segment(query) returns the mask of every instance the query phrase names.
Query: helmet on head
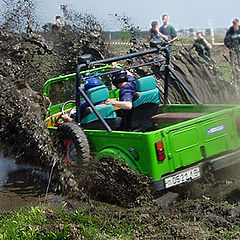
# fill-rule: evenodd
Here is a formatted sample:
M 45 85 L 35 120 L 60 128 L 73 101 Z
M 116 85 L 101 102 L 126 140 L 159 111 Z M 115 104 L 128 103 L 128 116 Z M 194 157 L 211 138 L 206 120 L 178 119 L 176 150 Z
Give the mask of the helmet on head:
M 114 73 L 112 78 L 112 82 L 115 87 L 117 87 L 118 83 L 127 82 L 128 82 L 128 78 L 126 70 L 121 70 L 121 71 Z
M 94 77 L 91 77 L 87 79 L 86 80 L 84 84 L 84 91 L 87 92 L 88 90 L 88 89 L 102 85 L 102 83 L 99 79 Z

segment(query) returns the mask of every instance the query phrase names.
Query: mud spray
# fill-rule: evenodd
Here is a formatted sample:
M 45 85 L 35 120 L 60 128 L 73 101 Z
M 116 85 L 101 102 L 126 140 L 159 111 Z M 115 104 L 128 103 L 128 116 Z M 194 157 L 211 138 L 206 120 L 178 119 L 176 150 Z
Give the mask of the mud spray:
M 11 4 L 17 4 L 19 12 L 14 12 L 9 8 L 4 8 L 4 21 L 0 30 L 0 137 L 4 155 L 14 157 L 18 163 L 27 163 L 40 168 L 46 172 L 50 172 L 55 162 L 50 190 L 68 194 L 84 201 L 96 200 L 127 207 L 142 206 L 152 202 L 152 190 L 149 183 L 149 179 L 139 176 L 127 167 L 109 159 L 95 163 L 82 170 L 78 174 L 74 174 L 62 164 L 63 156 L 56 150 L 54 141 L 43 121 L 49 102 L 41 94 L 43 83 L 49 78 L 74 72 L 77 56 L 87 53 L 91 53 L 98 59 L 110 56 L 104 41 L 104 34 L 98 21 L 90 14 L 77 13 L 66 6 L 62 7 L 65 25 L 60 28 L 53 24 L 48 23 L 43 26 L 43 31 L 36 31 L 37 26 L 32 5 L 28 6 L 28 14 L 24 15 L 21 9 L 27 9 L 12 0 Z M 213 182 L 201 182 L 179 189 L 183 200 L 187 198 L 193 199 L 174 206 L 168 214 L 170 218 L 165 218 L 161 225 L 166 233 L 173 233 L 177 237 L 205 236 L 196 225 L 188 226 L 189 233 L 183 233 L 184 226 L 176 217 L 174 224 L 170 217 L 178 215 L 175 211 L 181 211 L 182 215 L 197 220 L 202 219 L 206 220 L 206 225 L 211 228 L 216 227 L 230 228 L 240 216 L 239 206 L 232 212 L 220 202 L 225 200 L 235 203 L 239 202 L 239 179 L 235 178 L 230 180 L 217 180 Z M 234 85 L 224 79 L 224 76 L 217 63 L 213 61 L 210 64 L 193 53 L 191 54 L 183 48 L 175 52 L 172 58 L 172 67 L 187 84 L 203 103 L 239 103 L 239 96 Z M 170 84 L 169 99 L 171 103 L 192 103 L 193 101 L 171 75 Z M 128 23 L 128 18 L 115 15 L 118 21 L 122 21 L 130 31 L 132 35 L 131 40 L 134 44 L 130 52 L 141 51 L 147 48 L 146 44 L 138 43 L 136 35 L 137 28 Z M 152 72 L 150 68 L 144 67 L 135 70 L 136 77 Z M 163 80 L 161 75 L 155 75 L 159 86 L 163 90 Z M 130 64 L 138 62 L 143 63 L 146 59 L 132 60 L 125 64 Z M 20 16 L 28 16 L 23 21 L 17 21 L 15 15 Z M 148 210 L 150 220 L 154 218 L 153 210 Z M 225 49 L 216 51 L 217 60 Z M 219 189 L 214 193 L 211 189 Z M 19 22 L 24 25 L 19 26 Z M 27 28 L 27 33 L 23 30 Z

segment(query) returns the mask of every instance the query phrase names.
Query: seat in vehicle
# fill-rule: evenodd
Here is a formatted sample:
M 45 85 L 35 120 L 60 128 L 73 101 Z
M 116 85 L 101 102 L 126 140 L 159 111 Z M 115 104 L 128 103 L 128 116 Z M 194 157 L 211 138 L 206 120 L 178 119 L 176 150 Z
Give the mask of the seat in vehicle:
M 109 97 L 109 92 L 106 86 L 105 85 L 101 85 L 90 89 L 86 92 L 88 97 L 95 106 L 97 110 L 113 130 L 116 129 L 116 113 L 114 109 L 113 105 L 102 104 L 98 104 L 98 103 L 106 101 Z M 104 125 L 103 124 L 99 119 L 92 109 L 91 107 L 87 107 L 84 112 L 83 118 L 82 118 L 81 122 L 81 126 L 86 129 L 105 129 Z
M 146 76 L 136 80 L 136 91 L 133 96 L 133 106 L 131 110 L 130 111 L 126 111 L 126 119 L 124 120 L 127 128 L 132 131 L 145 131 L 149 130 L 153 128 L 153 124 L 151 120 L 151 117 L 155 115 L 159 112 L 160 97 L 159 93 L 160 94 L 159 90 L 156 86 L 156 82 L 153 76 Z

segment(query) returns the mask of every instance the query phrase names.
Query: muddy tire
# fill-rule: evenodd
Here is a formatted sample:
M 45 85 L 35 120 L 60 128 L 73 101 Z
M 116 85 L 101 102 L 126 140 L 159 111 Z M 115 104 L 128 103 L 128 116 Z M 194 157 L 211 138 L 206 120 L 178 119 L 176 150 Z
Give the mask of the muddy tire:
M 88 142 L 88 140 L 83 130 L 76 124 L 72 122 L 62 123 L 58 128 L 58 136 L 61 144 L 65 149 L 65 162 L 67 165 L 76 166 L 81 166 L 84 164 L 88 163 L 90 159 L 90 148 Z

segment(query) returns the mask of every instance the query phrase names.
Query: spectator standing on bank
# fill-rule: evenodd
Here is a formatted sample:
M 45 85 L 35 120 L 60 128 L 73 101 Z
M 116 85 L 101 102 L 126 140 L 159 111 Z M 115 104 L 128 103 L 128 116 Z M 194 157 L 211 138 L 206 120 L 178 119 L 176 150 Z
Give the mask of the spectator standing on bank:
M 63 26 L 62 17 L 61 16 L 57 16 L 56 15 L 55 20 L 57 27 L 61 28 Z
M 169 43 L 172 43 L 178 39 L 176 31 L 174 27 L 168 23 L 168 16 L 167 14 L 163 14 L 162 16 L 162 20 L 163 24 L 160 28 L 160 32 L 164 34 L 164 32 L 167 32 L 168 40 Z
M 162 40 L 167 41 L 168 39 L 167 32 L 164 28 L 164 31 L 160 32 L 160 30 L 159 26 L 158 21 L 152 21 L 151 24 L 151 28 L 150 28 L 148 37 L 148 41 L 153 40 Z
M 210 49 L 212 49 L 212 45 L 206 40 L 202 32 L 197 32 L 197 33 L 194 39 L 194 43 L 189 46 L 188 50 L 191 51 L 194 47 L 199 56 L 200 56 L 206 60 L 210 60 L 211 55 L 210 54 Z
M 235 18 L 232 23 L 232 25 L 228 30 L 226 33 L 224 40 L 225 47 L 226 46 L 229 50 L 230 54 L 230 58 L 232 65 L 238 65 L 240 68 L 240 34 L 239 19 Z

